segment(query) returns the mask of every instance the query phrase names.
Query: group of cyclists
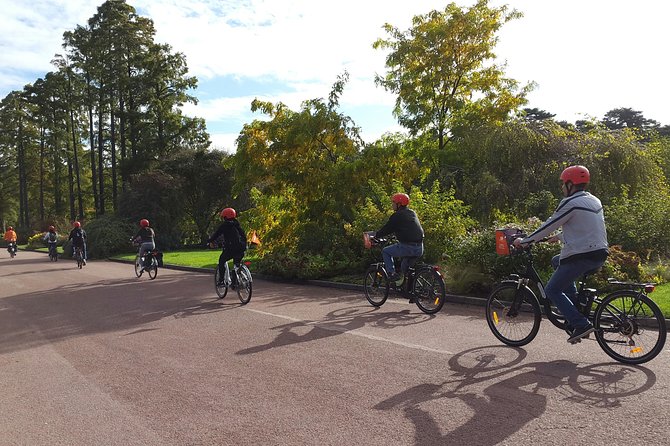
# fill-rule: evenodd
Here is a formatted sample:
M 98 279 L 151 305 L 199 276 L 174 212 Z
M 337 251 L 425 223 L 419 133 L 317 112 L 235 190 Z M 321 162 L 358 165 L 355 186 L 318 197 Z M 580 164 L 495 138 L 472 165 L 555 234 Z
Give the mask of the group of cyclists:
M 524 238 L 513 240 L 513 247 L 521 248 L 541 240 L 552 242 L 562 242 L 561 252 L 552 259 L 552 265 L 555 269 L 545 289 L 547 296 L 564 316 L 569 327 L 568 342 L 575 343 L 594 332 L 594 327 L 575 306 L 577 290 L 574 282 L 580 277 L 603 266 L 609 254 L 603 207 L 599 199 L 585 190 L 591 180 L 589 170 L 580 165 L 574 165 L 564 169 L 560 176 L 563 198 L 553 214 L 536 231 Z M 385 247 L 382 252 L 385 268 L 390 280 L 399 280 L 408 267 L 406 258 L 423 256 L 424 231 L 415 211 L 409 208 L 410 198 L 406 193 L 397 193 L 391 196 L 393 213 L 383 227 L 376 231 L 375 238 L 394 234 L 398 242 Z M 247 247 L 247 237 L 238 220 L 235 209 L 228 207 L 219 212 L 223 221 L 206 243 L 213 248 L 216 242 L 221 242 L 222 248 L 218 264 L 220 280 L 224 280 L 225 264 L 232 259 L 235 265 L 239 267 Z M 139 223 L 140 228 L 132 240 L 139 244 L 139 257 L 142 262 L 145 252 L 155 250 L 155 233 L 147 219 L 143 218 Z M 85 265 L 86 257 L 86 233 L 77 220 L 67 239 L 72 240 L 73 250 L 78 247 L 83 251 Z M 54 226 L 50 226 L 44 238 L 47 243 L 55 245 L 58 235 Z M 16 246 L 16 233 L 10 225 L 4 238 L 8 244 Z M 401 272 L 395 271 L 394 258 L 400 258 Z M 232 275 L 232 288 L 236 286 L 236 275 Z M 560 228 L 561 232 L 557 235 L 552 235 Z

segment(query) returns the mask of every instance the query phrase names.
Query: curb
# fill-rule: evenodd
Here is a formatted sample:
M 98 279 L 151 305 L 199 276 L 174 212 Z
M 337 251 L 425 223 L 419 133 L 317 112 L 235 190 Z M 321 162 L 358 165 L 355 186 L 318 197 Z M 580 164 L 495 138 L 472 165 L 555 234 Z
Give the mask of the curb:
M 302 285 L 309 285 L 346 290 L 364 292 L 364 286 L 355 284 L 329 281 L 325 280 L 308 280 L 286 279 L 254 272 L 252 277 L 263 280 L 281 283 L 286 283 Z M 470 305 L 485 306 L 486 299 L 477 297 L 447 294 L 447 302 L 457 303 Z M 191 272 L 212 273 L 214 268 L 204 268 L 175 265 L 165 265 L 160 268 Z M 108 261 L 120 263 L 133 264 L 134 261 L 108 258 Z

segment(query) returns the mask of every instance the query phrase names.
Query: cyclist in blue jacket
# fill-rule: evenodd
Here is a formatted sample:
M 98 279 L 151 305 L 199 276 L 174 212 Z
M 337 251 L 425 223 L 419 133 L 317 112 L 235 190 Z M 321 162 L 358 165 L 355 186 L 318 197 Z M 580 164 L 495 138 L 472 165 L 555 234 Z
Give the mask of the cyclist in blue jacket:
M 587 272 L 596 270 L 604 264 L 609 254 L 603 207 L 599 199 L 585 190 L 590 180 L 590 173 L 586 167 L 579 165 L 567 167 L 560 175 L 562 193 L 565 197 L 559 204 L 553 215 L 534 232 L 524 239 L 519 238 L 514 241 L 515 247 L 519 248 L 523 245 L 536 242 L 551 235 L 558 227 L 563 229 L 558 236 L 550 237 L 549 241 L 562 241 L 561 253 L 551 260 L 556 269 L 549 280 L 545 289 L 546 295 L 556 306 L 566 319 L 571 332 L 568 342 L 575 343 L 593 332 L 594 328 L 587 318 L 578 311 L 574 303 L 577 292 L 575 281 Z

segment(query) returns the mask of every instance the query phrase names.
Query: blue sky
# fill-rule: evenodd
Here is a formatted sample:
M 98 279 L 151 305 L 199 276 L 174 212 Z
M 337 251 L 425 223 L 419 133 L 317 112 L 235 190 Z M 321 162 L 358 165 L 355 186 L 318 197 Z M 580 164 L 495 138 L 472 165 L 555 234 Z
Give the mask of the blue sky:
M 254 98 L 283 102 L 296 110 L 303 100 L 327 96 L 338 75 L 347 70 L 351 78 L 340 101 L 343 110 L 362 128 L 364 140 L 372 141 L 385 132 L 400 130 L 391 112 L 395 97 L 374 85 L 374 74 L 384 74 L 384 52 L 371 49 L 374 39 L 385 36 L 382 27 L 386 21 L 403 30 L 409 27 L 412 16 L 444 8 L 448 2 L 429 0 L 240 0 L 127 0 L 141 15 L 153 18 L 157 30 L 156 39 L 185 54 L 191 74 L 199 77 L 199 88 L 194 92 L 201 102 L 196 106 L 186 106 L 185 113 L 205 118 L 214 146 L 233 152 L 235 139 L 244 124 L 262 116 L 251 114 L 249 105 Z M 492 5 L 506 4 L 523 12 L 524 17 L 504 25 L 497 50 L 500 62 L 507 62 L 507 74 L 523 83 L 535 81 L 539 86 L 529 95 L 530 106 L 545 109 L 570 122 L 590 117 L 601 118 L 607 110 L 629 106 L 664 124 L 670 124 L 667 47 L 670 37 L 666 19 L 670 16 L 670 2 L 655 0 L 512 0 L 505 2 L 494 0 Z M 0 0 L 0 98 L 51 71 L 50 59 L 61 50 L 63 32 L 87 21 L 103 0 Z M 466 6 L 473 1 L 456 2 Z

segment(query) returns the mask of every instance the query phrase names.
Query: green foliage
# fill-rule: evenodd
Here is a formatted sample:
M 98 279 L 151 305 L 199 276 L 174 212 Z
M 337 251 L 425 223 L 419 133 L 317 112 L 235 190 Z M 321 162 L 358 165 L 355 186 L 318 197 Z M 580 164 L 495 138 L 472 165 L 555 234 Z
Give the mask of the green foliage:
M 89 258 L 103 259 L 115 254 L 129 250 L 129 238 L 134 234 L 133 226 L 120 218 L 110 215 L 105 215 L 92 220 L 86 225 L 85 229 L 87 237 L 87 253 Z M 71 258 L 71 243 L 64 244 L 64 253 Z
M 610 254 L 606 263 L 600 272 L 596 275 L 599 282 L 600 287 L 605 286 L 607 278 L 612 277 L 622 281 L 643 281 L 643 270 L 640 256 L 636 252 L 622 250 L 622 246 L 614 245 L 609 248 Z
M 45 233 L 40 232 L 28 237 L 27 242 L 27 247 L 31 249 L 35 249 L 40 247 L 49 246 L 44 240 Z M 62 246 L 66 240 L 67 242 L 68 234 L 58 234 L 57 242 L 57 246 Z

